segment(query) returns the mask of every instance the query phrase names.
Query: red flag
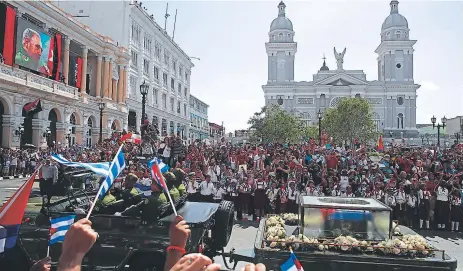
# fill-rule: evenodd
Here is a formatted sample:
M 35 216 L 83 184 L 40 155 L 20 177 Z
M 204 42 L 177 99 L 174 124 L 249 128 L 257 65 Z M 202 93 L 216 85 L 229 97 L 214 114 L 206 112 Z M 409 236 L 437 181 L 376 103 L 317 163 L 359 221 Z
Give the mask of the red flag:
M 32 102 L 26 104 L 23 108 L 25 112 L 29 114 L 30 113 L 34 114 L 39 112 L 42 111 L 42 108 L 40 99 L 41 98 L 37 99 Z
M 383 142 L 382 135 L 380 135 L 378 142 L 377 150 L 380 152 L 384 151 L 384 146 Z
M 21 225 L 22 221 L 27 204 L 35 179 L 35 172 L 14 194 L 2 207 L 0 210 L 0 225 L 4 226 L 13 225 Z
M 126 134 L 121 136 L 120 139 L 121 141 L 125 141 L 131 139 L 132 135 L 132 133 L 128 133 Z

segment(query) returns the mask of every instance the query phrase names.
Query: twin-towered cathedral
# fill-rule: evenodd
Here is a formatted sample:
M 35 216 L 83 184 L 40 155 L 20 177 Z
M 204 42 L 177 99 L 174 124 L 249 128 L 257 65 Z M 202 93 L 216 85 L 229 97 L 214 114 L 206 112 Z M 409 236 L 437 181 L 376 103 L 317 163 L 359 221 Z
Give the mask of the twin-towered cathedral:
M 398 1 L 392 0 L 390 4 L 390 13 L 384 21 L 381 28 L 381 41 L 375 51 L 378 55 L 378 79 L 373 81 L 367 81 L 365 73 L 361 70 L 344 70 L 343 65 L 343 59 L 347 50 L 343 48 L 334 48 L 333 52 L 337 65 L 336 69 L 329 69 L 324 62 L 319 71 L 313 75 L 313 81 L 294 81 L 294 63 L 297 50 L 297 44 L 294 40 L 295 33 L 292 22 L 286 17 L 286 6 L 282 1 L 278 6 L 278 17 L 272 21 L 269 33 L 269 42 L 265 43 L 268 57 L 268 82 L 263 87 L 266 105 L 277 104 L 287 111 L 298 115 L 308 124 L 318 123 L 317 112 L 326 108 L 335 106 L 344 97 L 362 97 L 369 101 L 374 110 L 373 117 L 378 131 L 382 131 L 385 137 L 392 136 L 396 138 L 416 138 L 418 134 L 416 126 L 416 91 L 421 86 L 415 83 L 413 77 L 413 47 L 416 41 L 409 38 L 409 31 L 407 19 L 399 13 Z

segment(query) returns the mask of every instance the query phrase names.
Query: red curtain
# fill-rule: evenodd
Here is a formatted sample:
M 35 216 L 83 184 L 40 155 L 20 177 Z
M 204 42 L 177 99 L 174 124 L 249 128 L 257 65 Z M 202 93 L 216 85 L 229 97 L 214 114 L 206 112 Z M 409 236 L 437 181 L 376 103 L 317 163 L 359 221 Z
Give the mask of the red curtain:
M 52 37 L 50 40 L 49 55 L 47 67 L 48 67 L 48 72 L 47 76 L 52 76 L 54 59 L 55 57 L 54 53 L 55 37 Z
M 9 6 L 7 6 L 6 11 L 5 29 L 4 40 L 3 55 L 5 60 L 4 61 L 5 64 L 12 66 L 14 62 L 14 47 L 15 37 L 16 15 L 16 11 L 12 8 Z
M 82 75 L 82 69 L 83 59 L 81 57 L 77 57 L 77 69 L 76 87 L 80 89 L 81 85 Z
M 62 38 L 61 34 L 57 33 L 55 36 L 55 42 L 56 48 L 55 52 L 57 53 L 56 56 L 57 64 L 56 69 L 55 80 L 58 81 L 60 80 L 59 75 L 60 75 L 61 61 L 61 56 L 62 52 L 61 48 L 62 42 Z M 69 76 L 66 73 L 65 77 Z

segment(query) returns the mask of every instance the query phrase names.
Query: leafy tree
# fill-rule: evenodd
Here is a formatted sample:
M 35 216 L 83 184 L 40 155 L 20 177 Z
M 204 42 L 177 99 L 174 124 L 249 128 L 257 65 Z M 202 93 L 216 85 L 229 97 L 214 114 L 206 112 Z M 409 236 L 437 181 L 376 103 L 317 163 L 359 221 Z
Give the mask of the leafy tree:
M 303 136 L 305 140 L 310 139 L 308 138 L 318 139 L 319 135 L 319 131 L 318 126 L 308 126 L 303 128 Z
M 338 143 L 342 143 L 346 141 L 352 144 L 355 139 L 357 139 L 361 142 L 366 142 L 370 140 L 377 140 L 378 133 L 375 130 L 375 126 L 372 117 L 372 110 L 370 105 L 367 100 L 359 98 L 345 98 L 340 100 L 339 104 L 336 107 L 325 110 L 322 121 L 322 125 L 330 137 L 333 137 L 334 141 Z
M 250 138 L 260 138 L 263 142 L 270 143 L 295 143 L 301 141 L 305 134 L 305 128 L 299 118 L 283 110 L 278 106 L 272 106 L 268 107 L 264 107 L 260 112 L 256 112 L 249 120 L 250 128 L 253 132 Z

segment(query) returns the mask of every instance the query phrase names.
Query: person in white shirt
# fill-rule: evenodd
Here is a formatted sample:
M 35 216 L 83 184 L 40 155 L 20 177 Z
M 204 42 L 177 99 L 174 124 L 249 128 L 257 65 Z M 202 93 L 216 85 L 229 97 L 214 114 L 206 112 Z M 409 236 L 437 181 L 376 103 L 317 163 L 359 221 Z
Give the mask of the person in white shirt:
M 188 181 L 186 187 L 187 192 L 189 201 L 196 201 L 200 200 L 200 193 L 198 192 L 199 186 L 200 185 L 196 180 L 196 176 L 195 172 L 191 172 L 188 176 Z
M 348 185 L 345 192 L 341 192 L 341 197 L 344 197 L 351 198 L 355 197 L 355 195 L 352 191 L 352 187 L 349 185 Z
M 402 184 L 401 183 L 398 190 L 395 194 L 395 200 L 396 204 L 394 212 L 394 216 L 396 220 L 399 220 L 399 223 L 403 223 L 404 219 L 404 215 L 406 202 L 406 194 L 404 190 L 404 185 Z
M 318 190 L 315 186 L 313 180 L 310 180 L 308 184 L 308 186 L 306 186 L 305 193 L 308 196 L 319 196 Z
M 211 177 L 208 175 L 205 176 L 206 180 L 201 182 L 200 187 L 199 185 L 201 197 L 203 202 L 214 202 L 213 198 L 213 194 L 215 189 L 214 185 L 211 181 Z
M 223 186 L 221 186 L 217 189 L 215 189 L 214 194 L 214 202 L 220 203 L 223 199 L 224 195 L 227 194 L 227 193 Z
M 296 201 L 299 196 L 299 192 L 298 192 L 294 181 L 290 181 L 289 183 L 288 192 L 288 197 L 287 208 L 287 212 L 292 213 L 298 213 Z
M 445 229 L 449 216 L 449 209 L 450 207 L 448 201 L 449 192 L 447 188 L 447 184 L 443 181 L 441 181 L 438 186 L 436 190 L 436 196 L 437 194 L 436 201 L 435 211 L 437 226 L 438 224 L 438 229 Z

